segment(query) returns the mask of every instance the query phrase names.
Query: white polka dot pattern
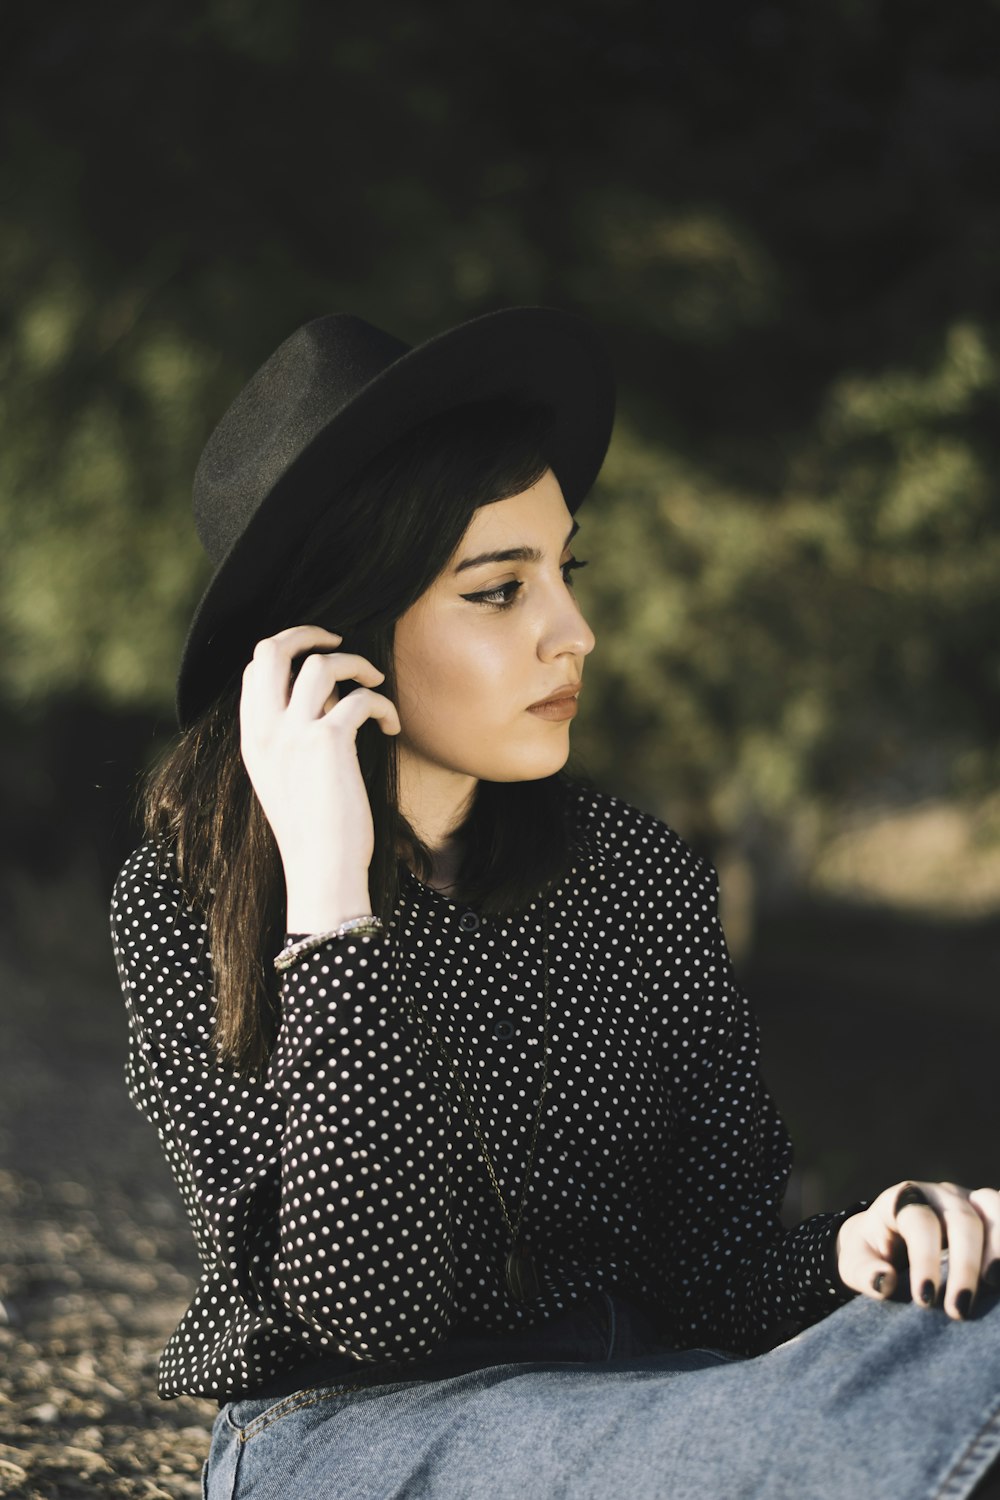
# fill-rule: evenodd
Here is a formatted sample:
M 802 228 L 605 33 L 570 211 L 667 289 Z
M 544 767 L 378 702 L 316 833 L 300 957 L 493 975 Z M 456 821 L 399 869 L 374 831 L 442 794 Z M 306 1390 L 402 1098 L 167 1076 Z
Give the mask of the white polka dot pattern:
M 128 1092 L 158 1133 L 191 1221 L 203 1271 L 194 1299 L 160 1360 L 160 1395 L 195 1394 L 225 1399 L 319 1354 L 365 1363 L 420 1360 L 452 1333 L 510 1331 L 541 1321 L 604 1288 L 615 1287 L 654 1308 L 666 1340 L 752 1352 L 778 1326 L 813 1322 L 850 1296 L 832 1277 L 831 1242 L 849 1209 L 783 1229 L 778 1214 L 792 1158 L 788 1135 L 760 1078 L 756 1021 L 732 974 L 718 920 L 716 875 L 660 820 L 606 793 L 576 787 L 580 833 L 573 867 L 545 899 L 550 937 L 550 1077 L 523 1227 L 543 1273 L 543 1297 L 527 1309 L 509 1301 L 503 1280 L 506 1228 L 456 1087 L 409 1007 L 417 1004 L 461 1070 L 510 1208 L 518 1202 L 542 1073 L 542 897 L 518 918 L 478 918 L 406 872 L 399 904 L 384 933 L 329 942 L 298 960 L 282 977 L 282 1023 L 267 1071 L 243 1079 L 217 1066 L 207 1049 L 215 1000 L 205 921 L 185 904 L 169 868 L 158 875 L 154 844 L 140 844 L 119 872 L 111 902 L 111 935 L 129 1020 Z

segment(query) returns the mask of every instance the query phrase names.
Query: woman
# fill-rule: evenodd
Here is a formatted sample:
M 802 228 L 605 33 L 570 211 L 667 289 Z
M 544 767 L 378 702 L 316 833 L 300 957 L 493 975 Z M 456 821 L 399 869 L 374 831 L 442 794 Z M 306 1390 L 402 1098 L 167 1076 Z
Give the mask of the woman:
M 792 1159 L 785 1129 L 759 1076 L 756 1022 L 733 977 L 718 920 L 716 875 L 659 820 L 565 773 L 571 722 L 594 637 L 572 593 L 574 514 L 595 479 L 610 439 L 614 388 L 602 343 L 580 318 L 531 307 L 478 317 L 412 350 L 356 317 L 323 317 L 292 334 L 253 378 L 212 433 L 195 477 L 195 522 L 217 569 L 190 626 L 178 682 L 179 740 L 146 785 L 146 839 L 121 869 L 112 900 L 112 935 L 130 1023 L 129 1090 L 158 1131 L 188 1210 L 204 1268 L 195 1297 L 161 1357 L 159 1393 L 211 1395 L 221 1404 L 204 1476 L 207 1496 L 603 1496 L 626 1487 L 642 1496 L 984 1496 L 1000 1443 L 1000 1194 L 933 1183 L 894 1183 L 874 1199 L 783 1229 L 778 1214 Z

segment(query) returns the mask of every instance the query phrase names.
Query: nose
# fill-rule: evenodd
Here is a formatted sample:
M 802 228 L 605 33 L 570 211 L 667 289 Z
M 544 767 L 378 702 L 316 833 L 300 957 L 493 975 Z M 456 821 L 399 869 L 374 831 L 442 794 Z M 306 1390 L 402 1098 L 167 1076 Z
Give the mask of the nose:
M 566 591 L 561 600 L 557 599 L 544 625 L 539 643 L 539 654 L 545 659 L 567 654 L 584 657 L 594 649 L 596 638 L 575 598 Z

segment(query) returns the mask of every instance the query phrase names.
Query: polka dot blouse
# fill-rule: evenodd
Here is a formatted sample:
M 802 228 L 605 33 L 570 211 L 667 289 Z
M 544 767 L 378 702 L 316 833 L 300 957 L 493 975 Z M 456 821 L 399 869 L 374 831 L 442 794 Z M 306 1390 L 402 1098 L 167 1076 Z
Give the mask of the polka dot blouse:
M 111 932 L 129 1023 L 128 1089 L 137 1107 L 156 1129 L 191 1221 L 202 1267 L 198 1290 L 160 1358 L 159 1393 L 232 1398 L 325 1355 L 353 1370 L 421 1361 L 451 1335 L 514 1332 L 613 1287 L 651 1307 L 665 1342 L 753 1352 L 778 1331 L 814 1322 L 852 1295 L 835 1278 L 831 1245 L 848 1209 L 783 1228 L 778 1214 L 791 1163 L 790 1139 L 758 1072 L 757 1023 L 733 976 L 718 919 L 716 875 L 663 822 L 609 794 L 577 786 L 580 835 L 570 872 L 517 918 L 482 918 L 405 872 L 398 908 L 382 933 L 328 941 L 284 971 L 278 1038 L 266 1071 L 243 1078 L 217 1065 L 209 1050 L 214 984 L 204 920 L 187 907 L 169 872 L 158 876 L 153 844 L 141 844 L 120 869 L 111 900 Z M 542 1296 L 527 1306 L 511 1301 L 503 1274 L 510 1235 L 459 1092 L 426 1027 L 433 1028 L 464 1080 L 512 1219 L 516 1217 L 542 1078 L 544 920 L 548 924 L 550 1019 L 548 1083 L 522 1225 L 541 1272 Z

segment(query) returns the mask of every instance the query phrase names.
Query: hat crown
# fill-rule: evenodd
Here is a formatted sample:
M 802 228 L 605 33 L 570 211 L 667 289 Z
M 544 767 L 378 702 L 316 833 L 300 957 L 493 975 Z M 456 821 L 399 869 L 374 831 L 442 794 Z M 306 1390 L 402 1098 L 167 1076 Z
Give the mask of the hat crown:
M 279 479 L 329 423 L 332 417 L 382 372 L 410 350 L 410 346 L 354 314 L 332 314 L 310 321 L 286 338 L 237 395 L 209 437 L 198 464 L 193 484 L 193 509 L 197 534 L 210 559 L 218 565 Z

